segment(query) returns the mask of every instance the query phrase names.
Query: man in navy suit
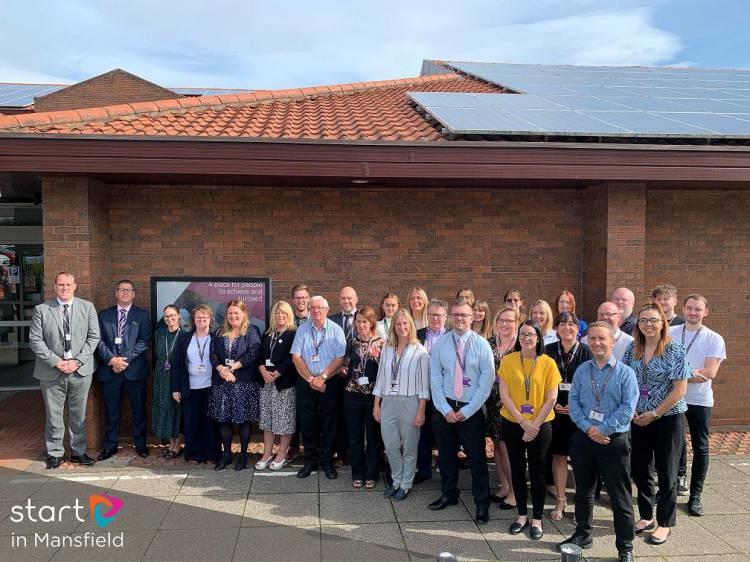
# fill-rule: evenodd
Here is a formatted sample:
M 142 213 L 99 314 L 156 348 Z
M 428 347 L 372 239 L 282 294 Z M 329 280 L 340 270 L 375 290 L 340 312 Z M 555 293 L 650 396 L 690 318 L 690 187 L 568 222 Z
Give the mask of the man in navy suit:
M 98 347 L 100 362 L 96 375 L 101 386 L 105 409 L 105 430 L 103 448 L 97 460 L 105 460 L 117 453 L 118 447 L 123 392 L 127 393 L 132 415 L 132 435 L 137 454 L 144 459 L 149 453 L 146 444 L 146 402 L 149 367 L 146 356 L 151 340 L 151 322 L 148 312 L 144 309 L 133 305 L 135 293 L 133 284 L 130 280 L 124 279 L 118 282 L 116 292 L 117 304 L 100 312 L 99 319 L 101 338 Z

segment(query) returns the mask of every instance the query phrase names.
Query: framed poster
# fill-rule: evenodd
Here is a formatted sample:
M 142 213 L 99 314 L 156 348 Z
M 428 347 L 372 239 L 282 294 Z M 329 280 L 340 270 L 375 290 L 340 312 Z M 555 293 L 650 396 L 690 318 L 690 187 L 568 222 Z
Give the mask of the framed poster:
M 227 305 L 232 300 L 241 300 L 246 305 L 251 323 L 259 328 L 262 335 L 268 325 L 271 303 L 271 278 L 223 277 L 151 277 L 151 313 L 155 329 L 163 324 L 162 313 L 165 306 L 172 303 L 178 307 L 181 317 L 181 328 L 187 331 L 192 328 L 190 312 L 199 304 L 206 304 L 212 308 L 215 314 L 212 329 L 213 331 L 224 323 Z

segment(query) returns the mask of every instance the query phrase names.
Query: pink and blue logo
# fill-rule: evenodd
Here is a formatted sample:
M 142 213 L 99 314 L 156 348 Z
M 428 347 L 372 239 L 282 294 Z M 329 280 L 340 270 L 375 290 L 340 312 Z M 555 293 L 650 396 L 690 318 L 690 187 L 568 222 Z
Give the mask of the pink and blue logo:
M 88 497 L 92 517 L 99 528 L 103 529 L 113 522 L 117 518 L 121 511 L 123 505 L 123 501 L 117 497 L 106 495 L 92 495 Z

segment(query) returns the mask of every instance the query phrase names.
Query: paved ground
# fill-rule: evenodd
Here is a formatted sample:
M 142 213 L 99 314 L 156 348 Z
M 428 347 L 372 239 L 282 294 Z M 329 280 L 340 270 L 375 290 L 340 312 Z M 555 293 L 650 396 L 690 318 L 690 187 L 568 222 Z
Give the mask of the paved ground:
M 492 508 L 490 524 L 480 527 L 475 526 L 467 471 L 461 474 L 462 503 L 438 513 L 426 510 L 427 504 L 439 495 L 438 479 L 418 486 L 404 503 L 394 503 L 381 497 L 381 485 L 375 491 L 353 490 L 348 469 L 341 469 L 339 480 L 331 481 L 316 474 L 303 481 L 294 477 L 293 467 L 281 474 L 222 471 L 189 465 L 181 461 L 169 463 L 135 460 L 124 449 L 119 455 L 88 470 L 68 468 L 51 473 L 44 470 L 41 461 L 5 461 L 0 469 L 0 559 L 5 560 L 324 560 L 392 560 L 433 559 L 440 550 L 454 552 L 460 559 L 499 560 L 560 560 L 552 546 L 572 531 L 570 507 L 563 522 L 545 521 L 545 538 L 539 542 L 506 533 L 515 514 Z M 713 458 L 704 500 L 708 515 L 702 518 L 687 517 L 682 497 L 678 524 L 668 544 L 657 548 L 636 539 L 635 556 L 651 560 L 729 562 L 750 559 L 750 456 L 733 455 Z M 99 536 L 124 534 L 124 548 L 85 548 L 34 545 L 34 533 L 85 538 L 87 531 Z M 610 559 L 614 553 L 611 519 L 605 496 L 595 510 L 596 537 L 595 548 L 586 552 L 589 560 Z M 33 507 L 47 505 L 45 519 L 49 519 L 52 508 L 72 504 L 77 497 L 85 505 L 80 523 L 69 509 L 51 522 L 12 521 L 11 507 L 26 504 L 29 497 Z M 91 520 L 87 498 L 93 494 L 109 494 L 123 500 L 123 511 L 113 523 L 101 531 Z M 27 537 L 27 547 L 12 546 L 23 540 L 19 536 Z

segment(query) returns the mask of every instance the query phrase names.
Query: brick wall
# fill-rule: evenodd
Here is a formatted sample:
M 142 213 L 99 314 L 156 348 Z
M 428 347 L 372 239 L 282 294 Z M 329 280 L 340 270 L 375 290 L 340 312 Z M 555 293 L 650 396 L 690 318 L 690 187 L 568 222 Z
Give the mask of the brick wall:
M 712 306 L 705 323 L 724 337 L 727 348 L 728 359 L 723 363 L 713 387 L 716 400 L 713 425 L 742 424 L 750 423 L 750 414 L 747 405 L 750 400 L 750 388 L 747 379 L 750 351 L 746 343 L 750 337 L 750 245 L 750 191 L 718 191 L 650 190 L 648 194 L 646 272 L 647 287 L 651 288 L 663 282 L 672 282 L 679 290 L 678 300 L 680 305 L 687 294 L 698 292 L 706 296 Z

